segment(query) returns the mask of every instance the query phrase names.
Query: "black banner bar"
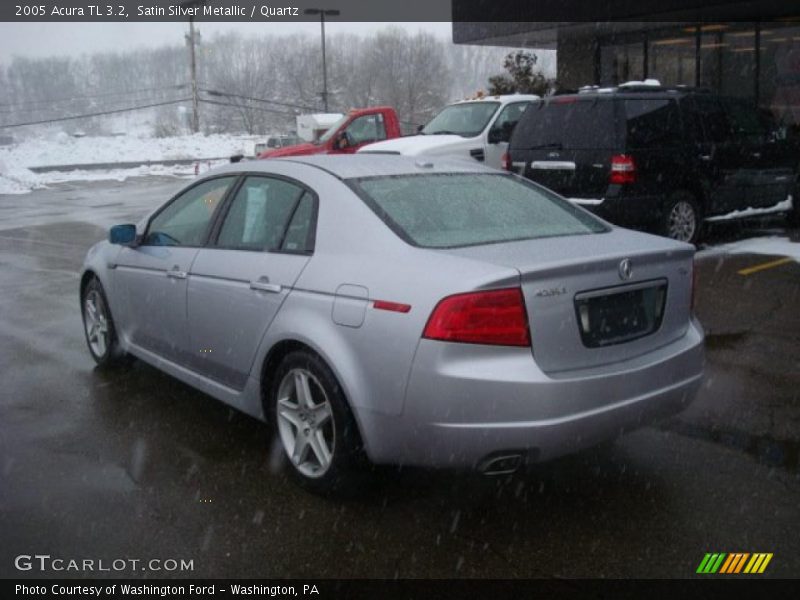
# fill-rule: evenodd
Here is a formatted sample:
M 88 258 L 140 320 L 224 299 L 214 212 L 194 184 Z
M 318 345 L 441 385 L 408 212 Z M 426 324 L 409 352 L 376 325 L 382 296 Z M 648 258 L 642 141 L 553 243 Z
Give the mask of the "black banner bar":
M 715 21 L 747 21 L 800 18 L 800 3 L 796 0 L 637 0 L 487 0 L 335 0 L 31 0 L 4 0 L 0 5 L 0 21 L 13 22 L 155 22 L 188 20 L 226 22 L 262 22 L 319 21 L 319 10 L 339 12 L 328 14 L 327 19 L 355 22 L 417 22 L 450 21 L 467 23 L 510 22 L 530 23 L 639 21 L 643 22 L 684 21 L 700 22 Z
M 38 580 L 5 580 L 0 588 L 3 598 L 46 598 L 75 600 L 79 598 L 119 599 L 124 598 L 162 598 L 166 599 L 255 597 L 281 599 L 334 600 L 386 600 L 471 599 L 512 600 L 574 598 L 586 598 L 600 600 L 632 600 L 682 597 L 729 600 L 733 597 L 760 598 L 797 598 L 800 586 L 795 580 L 772 580 L 749 577 L 703 577 L 692 580 L 572 580 L 564 579 L 542 580 L 315 580 L 311 578 L 300 580 L 203 580 L 118 580 L 112 579 Z

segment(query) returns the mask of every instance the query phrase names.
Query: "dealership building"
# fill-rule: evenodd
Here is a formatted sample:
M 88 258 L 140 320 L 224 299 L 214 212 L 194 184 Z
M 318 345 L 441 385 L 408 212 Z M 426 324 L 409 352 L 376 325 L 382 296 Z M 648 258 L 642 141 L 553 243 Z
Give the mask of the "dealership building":
M 471 14 L 491 19 L 491 7 L 480 0 L 453 0 L 453 38 L 455 43 L 557 50 L 557 79 L 559 89 L 575 89 L 587 85 L 611 86 L 630 80 L 656 79 L 664 85 L 683 85 L 707 88 L 722 94 L 751 99 L 761 107 L 770 110 L 781 123 L 794 128 L 800 126 L 800 3 L 794 0 L 759 1 L 718 0 L 713 7 L 704 7 L 700 0 L 645 0 L 596 3 L 585 0 L 561 1 L 539 0 L 517 3 L 518 20 L 509 21 L 508 9 L 495 21 L 470 21 Z M 600 8 L 601 3 L 605 21 L 555 21 L 559 17 L 589 17 Z M 538 14 L 551 19 L 545 22 L 527 21 Z

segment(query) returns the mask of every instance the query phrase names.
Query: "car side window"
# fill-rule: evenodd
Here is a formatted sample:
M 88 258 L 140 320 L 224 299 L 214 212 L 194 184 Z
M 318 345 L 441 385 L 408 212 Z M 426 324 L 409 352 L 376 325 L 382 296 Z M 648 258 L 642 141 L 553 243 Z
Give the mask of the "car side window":
M 176 198 L 151 220 L 143 244 L 151 246 L 203 246 L 211 222 L 217 207 L 236 176 L 213 178 L 194 186 Z
M 216 246 L 221 248 L 259 251 L 280 249 L 288 223 L 305 192 L 303 188 L 293 183 L 281 179 L 257 176 L 247 178 L 236 193 L 231 203 L 216 240 Z
M 312 252 L 314 244 L 314 232 L 313 228 L 314 216 L 314 199 L 307 191 L 302 197 L 295 210 L 285 234 L 283 242 L 280 249 L 287 252 Z
M 376 114 L 366 115 L 354 119 L 348 126 L 346 130 L 349 138 L 353 145 L 358 145 L 363 143 L 379 141 L 386 139 L 386 133 L 383 114 L 377 112 Z
M 733 136 L 740 141 L 757 144 L 764 143 L 767 137 L 767 129 L 765 128 L 763 120 L 755 107 L 743 101 L 729 99 L 725 99 L 723 102 L 730 124 Z
M 491 127 L 491 133 L 499 133 L 509 137 L 511 132 L 528 106 L 529 102 L 510 103 L 503 109 Z
M 645 148 L 653 146 L 669 146 L 680 142 L 680 132 L 679 117 L 675 101 L 670 99 L 630 99 L 623 102 L 626 119 L 627 142 L 630 148 Z
M 731 129 L 727 118 L 722 106 L 718 100 L 714 98 L 698 95 L 694 99 L 697 117 L 702 126 L 705 136 L 707 142 L 714 143 L 728 142 L 731 138 Z

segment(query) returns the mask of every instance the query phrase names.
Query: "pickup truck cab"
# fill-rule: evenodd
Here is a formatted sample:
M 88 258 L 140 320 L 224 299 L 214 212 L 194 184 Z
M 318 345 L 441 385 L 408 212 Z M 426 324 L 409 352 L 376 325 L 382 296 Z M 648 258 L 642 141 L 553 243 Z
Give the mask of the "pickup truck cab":
M 400 123 L 394 108 L 386 106 L 380 106 L 351 110 L 346 114 L 316 141 L 292 146 L 265 151 L 257 155 L 259 159 L 320 154 L 352 154 L 364 145 L 383 140 L 400 137 L 401 133 Z
M 539 100 L 539 96 L 534 95 L 513 94 L 509 95 L 487 96 L 455 103 L 445 107 L 416 135 L 365 145 L 358 152 L 410 155 L 470 157 L 495 168 L 501 168 L 502 157 L 506 150 L 514 127 L 526 108 L 533 102 Z

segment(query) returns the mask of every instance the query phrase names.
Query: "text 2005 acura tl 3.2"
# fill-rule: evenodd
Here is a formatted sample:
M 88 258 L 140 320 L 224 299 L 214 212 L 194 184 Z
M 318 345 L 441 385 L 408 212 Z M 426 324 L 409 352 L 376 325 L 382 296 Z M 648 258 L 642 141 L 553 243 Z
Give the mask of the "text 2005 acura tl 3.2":
M 548 459 L 592 445 L 687 406 L 699 386 L 703 369 L 703 333 L 692 313 L 694 248 L 688 244 L 614 227 L 531 182 L 469 162 L 368 155 L 355 157 L 326 156 L 230 164 L 194 181 L 138 225 L 120 225 L 89 251 L 79 287 L 88 348 L 102 367 L 129 353 L 218 399 L 272 424 L 297 479 L 316 492 L 341 487 L 365 463 L 473 467 L 488 473 L 512 471 L 525 462 Z

